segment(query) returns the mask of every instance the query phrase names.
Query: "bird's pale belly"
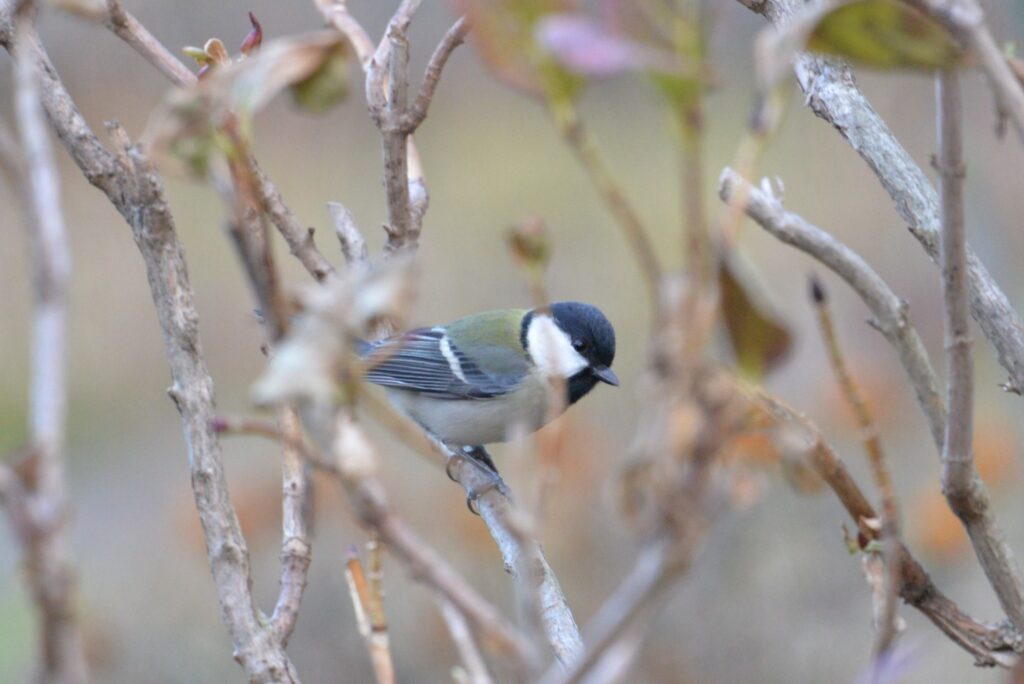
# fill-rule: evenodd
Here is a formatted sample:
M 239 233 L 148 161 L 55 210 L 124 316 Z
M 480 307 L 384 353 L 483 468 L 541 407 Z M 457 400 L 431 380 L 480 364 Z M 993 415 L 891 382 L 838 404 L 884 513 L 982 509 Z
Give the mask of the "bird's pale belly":
M 396 406 L 440 439 L 452 445 L 481 445 L 506 441 L 523 432 L 532 432 L 543 426 L 550 417 L 548 413 L 548 389 L 543 381 L 537 382 L 526 381 L 527 387 L 521 387 L 511 394 L 496 398 L 459 400 L 441 399 L 403 390 L 391 389 L 387 392 L 391 400 Z

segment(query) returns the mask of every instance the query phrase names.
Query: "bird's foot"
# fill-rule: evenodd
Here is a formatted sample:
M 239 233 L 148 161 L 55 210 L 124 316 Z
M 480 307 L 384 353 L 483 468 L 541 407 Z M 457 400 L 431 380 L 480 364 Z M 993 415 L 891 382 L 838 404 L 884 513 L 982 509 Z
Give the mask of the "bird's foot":
M 473 514 L 480 515 L 476 505 L 477 500 L 489 491 L 496 490 L 507 497 L 511 497 L 511 491 L 504 482 L 488 452 L 481 446 L 466 446 L 453 450 L 453 455 L 449 460 L 446 466 L 446 472 L 451 480 L 462 483 L 452 474 L 452 466 L 454 458 L 460 458 L 468 460 L 482 473 L 486 476 L 488 481 L 479 486 L 467 489 L 467 507 Z

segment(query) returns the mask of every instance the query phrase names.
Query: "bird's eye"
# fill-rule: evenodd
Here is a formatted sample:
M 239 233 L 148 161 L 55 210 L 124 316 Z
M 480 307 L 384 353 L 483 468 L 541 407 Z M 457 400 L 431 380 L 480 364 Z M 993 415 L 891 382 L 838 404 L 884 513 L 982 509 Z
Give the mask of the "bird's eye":
M 578 352 L 583 352 L 587 347 L 586 341 L 580 340 L 574 340 L 572 343 L 573 348 Z

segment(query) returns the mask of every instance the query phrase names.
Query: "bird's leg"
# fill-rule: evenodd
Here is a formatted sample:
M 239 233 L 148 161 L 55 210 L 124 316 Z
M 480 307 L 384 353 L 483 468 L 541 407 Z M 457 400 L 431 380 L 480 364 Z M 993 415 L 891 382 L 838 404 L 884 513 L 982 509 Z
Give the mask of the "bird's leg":
M 470 489 L 467 496 L 467 506 L 472 513 L 479 515 L 474 504 L 483 494 L 495 488 L 507 497 L 511 496 L 511 492 L 501 477 L 491 457 L 483 446 L 464 446 L 452 450 L 453 455 L 446 466 L 446 472 L 451 480 L 458 482 L 451 471 L 451 462 L 453 458 L 463 458 L 474 464 L 480 471 L 487 475 L 489 481 L 482 486 Z

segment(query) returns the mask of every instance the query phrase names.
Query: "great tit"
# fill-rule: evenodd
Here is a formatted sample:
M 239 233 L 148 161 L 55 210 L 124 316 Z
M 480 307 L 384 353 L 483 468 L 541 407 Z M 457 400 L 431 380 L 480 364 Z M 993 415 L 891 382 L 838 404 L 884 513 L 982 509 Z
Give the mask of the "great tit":
M 561 302 L 550 305 L 548 311 L 512 309 L 483 312 L 444 325 L 417 329 L 373 343 L 364 343 L 359 353 L 367 363 L 366 380 L 386 388 L 392 403 L 440 440 L 458 447 L 475 447 L 510 439 L 518 429 L 537 430 L 554 417 L 549 409 L 551 378 L 564 379 L 567 396 L 561 410 L 585 396 L 599 381 L 615 386 L 620 381 L 610 367 L 615 355 L 615 337 L 612 325 L 595 306 L 577 302 Z

